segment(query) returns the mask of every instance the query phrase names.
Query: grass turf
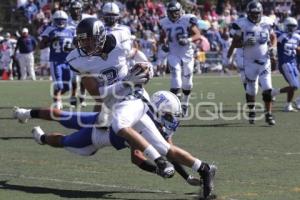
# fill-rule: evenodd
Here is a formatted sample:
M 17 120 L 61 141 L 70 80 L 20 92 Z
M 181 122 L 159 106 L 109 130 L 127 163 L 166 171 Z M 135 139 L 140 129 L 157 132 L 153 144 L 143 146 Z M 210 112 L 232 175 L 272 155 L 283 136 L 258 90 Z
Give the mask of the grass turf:
M 19 200 L 46 199 L 128 199 L 132 200 L 149 199 L 197 199 L 199 188 L 187 185 L 179 175 L 169 180 L 165 180 L 161 178 L 142 171 L 131 164 L 129 150 L 116 151 L 112 148 L 101 149 L 96 155 L 89 157 L 81 157 L 60 149 L 37 145 L 31 138 L 31 127 L 39 125 L 48 132 L 58 132 L 69 133 L 73 131 L 65 129 L 56 123 L 37 120 L 33 120 L 26 124 L 19 124 L 11 118 L 11 108 L 16 105 L 23 107 L 47 107 L 51 102 L 49 89 L 51 83 L 47 81 L 28 82 L 24 81 L 8 82 L 0 82 L 0 199 Z M 257 121 L 255 125 L 249 125 L 246 119 L 242 116 L 243 112 L 238 110 L 244 103 L 244 93 L 238 77 L 194 77 L 194 85 L 192 103 L 196 116 L 187 121 L 182 121 L 181 126 L 174 138 L 175 143 L 186 149 L 199 158 L 217 164 L 218 168 L 215 184 L 215 192 L 220 200 L 296 200 L 300 199 L 300 157 L 299 113 L 282 113 L 285 95 L 278 96 L 275 105 L 276 126 L 272 127 L 267 126 L 264 119 Z M 169 89 L 169 78 L 155 78 L 147 86 L 149 93 L 162 89 Z M 273 83 L 275 87 L 287 85 L 281 76 L 273 76 Z M 230 120 L 224 120 L 224 116 L 235 118 Z M 261 102 L 261 95 L 258 95 L 257 101 Z

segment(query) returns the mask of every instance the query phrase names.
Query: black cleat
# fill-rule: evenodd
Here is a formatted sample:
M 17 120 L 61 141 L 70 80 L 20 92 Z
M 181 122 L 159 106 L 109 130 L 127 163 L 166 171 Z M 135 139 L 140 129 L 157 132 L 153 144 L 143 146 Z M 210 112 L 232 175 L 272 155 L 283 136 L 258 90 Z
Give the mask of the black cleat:
M 265 115 L 265 119 L 266 123 L 272 126 L 275 125 L 276 122 L 275 121 L 272 114 L 270 113 L 266 113 Z
M 248 115 L 249 123 L 250 124 L 255 124 L 255 120 L 256 114 L 254 111 L 250 111 Z
M 199 170 L 198 171 L 203 182 L 203 195 L 206 200 L 210 195 L 213 190 L 214 186 L 214 183 L 213 183 L 215 175 L 217 168 L 215 165 L 209 165 L 206 163 L 202 163 Z
M 175 170 L 173 164 L 172 164 L 164 158 L 162 157 L 161 157 L 157 159 L 156 158 L 155 162 L 157 166 L 157 170 L 156 173 L 162 177 L 165 178 L 170 178 L 174 176 L 175 172 Z

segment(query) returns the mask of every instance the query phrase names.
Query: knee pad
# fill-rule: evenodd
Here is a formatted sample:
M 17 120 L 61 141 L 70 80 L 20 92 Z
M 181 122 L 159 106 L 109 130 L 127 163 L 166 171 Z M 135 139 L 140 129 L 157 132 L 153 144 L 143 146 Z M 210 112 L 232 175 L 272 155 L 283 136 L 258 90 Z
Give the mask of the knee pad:
M 262 92 L 263 101 L 267 102 L 271 102 L 272 101 L 272 97 L 271 93 L 272 89 L 268 89 L 270 90 L 266 90 Z

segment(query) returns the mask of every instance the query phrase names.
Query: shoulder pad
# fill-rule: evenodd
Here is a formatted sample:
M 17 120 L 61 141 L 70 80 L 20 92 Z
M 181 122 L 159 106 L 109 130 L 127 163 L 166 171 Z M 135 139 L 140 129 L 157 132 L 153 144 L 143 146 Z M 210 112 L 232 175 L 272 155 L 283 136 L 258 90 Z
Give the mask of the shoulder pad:
M 232 22 L 232 29 L 235 30 L 240 30 L 241 29 L 239 25 L 238 24 L 234 22 L 233 24 Z
M 103 48 L 103 53 L 109 54 L 107 53 L 109 53 L 115 48 L 117 43 L 116 39 L 113 34 L 110 34 L 106 36 L 106 40 Z
M 189 21 L 190 23 L 190 24 L 194 25 L 198 25 L 197 24 L 198 21 L 196 17 L 192 16 Z

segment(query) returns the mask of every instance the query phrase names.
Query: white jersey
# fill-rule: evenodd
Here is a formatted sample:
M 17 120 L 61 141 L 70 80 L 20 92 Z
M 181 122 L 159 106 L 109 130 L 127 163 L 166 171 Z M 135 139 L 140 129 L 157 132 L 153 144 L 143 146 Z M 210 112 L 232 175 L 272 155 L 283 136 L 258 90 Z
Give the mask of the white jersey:
M 249 21 L 247 17 L 239 18 L 233 25 L 234 30 L 235 28 L 235 35 L 242 36 L 242 40 L 244 45 L 248 39 L 251 38 L 255 38 L 256 42 L 254 45 L 250 46 L 244 46 L 243 49 L 244 58 L 245 60 L 254 61 L 256 60 L 260 62 L 265 62 L 269 59 L 268 48 L 269 48 L 268 43 L 270 40 L 270 34 L 272 30 L 273 22 L 274 21 L 270 18 L 265 16 L 263 16 L 260 22 L 256 24 L 252 23 L 253 22 Z
M 130 51 L 132 48 L 132 44 L 130 28 L 129 27 L 124 25 L 116 24 L 115 26 L 111 27 L 106 27 L 108 34 L 112 34 L 119 35 L 122 37 L 120 45 L 124 50 L 126 54 L 126 57 L 129 57 Z
M 128 68 L 126 58 L 126 54 L 124 49 L 122 45 L 123 39 L 124 41 L 123 35 L 119 32 L 114 32 L 114 33 L 107 35 L 107 39 L 104 48 L 103 52 L 101 56 L 86 56 L 81 50 L 77 49 L 72 50 L 69 54 L 66 59 L 70 65 L 72 70 L 82 75 L 86 75 L 90 74 L 98 78 L 102 83 L 106 85 L 110 85 L 122 79 L 126 76 L 128 72 Z M 103 101 L 105 102 L 107 107 L 110 108 L 116 101 L 111 101 L 107 99 Z M 121 95 L 126 96 L 130 91 L 124 90 Z
M 186 14 L 182 16 L 175 22 L 170 21 L 168 17 L 164 17 L 164 18 L 160 20 L 160 25 L 164 32 L 166 33 L 168 41 L 170 51 L 169 53 L 173 55 L 176 55 L 180 57 L 185 56 L 189 57 L 193 57 L 194 52 L 192 46 L 192 44 L 188 44 L 184 46 L 180 45 L 178 42 L 179 38 L 186 37 L 190 36 L 188 31 L 191 26 L 196 25 L 197 21 L 197 19 L 195 15 L 190 14 Z

